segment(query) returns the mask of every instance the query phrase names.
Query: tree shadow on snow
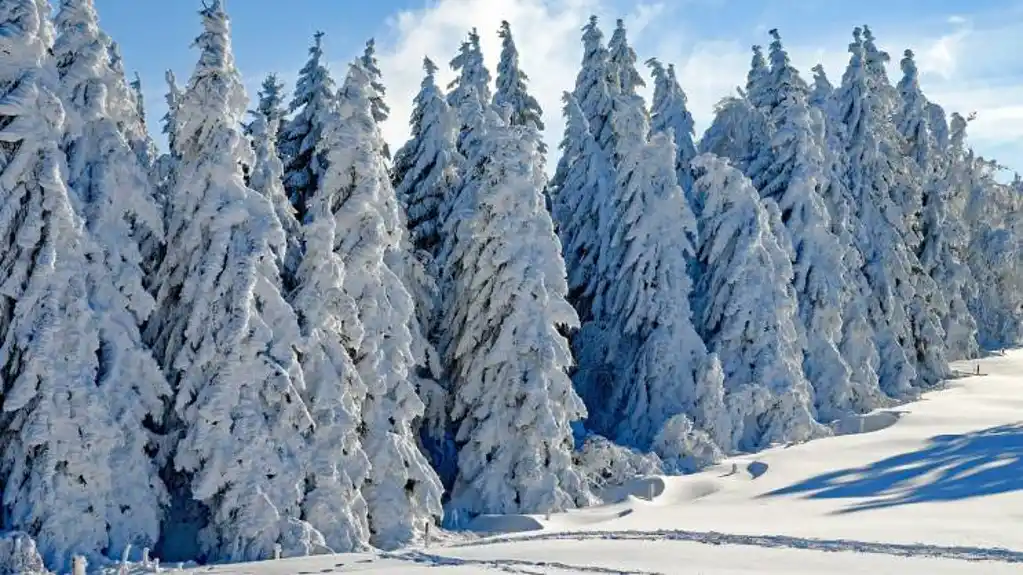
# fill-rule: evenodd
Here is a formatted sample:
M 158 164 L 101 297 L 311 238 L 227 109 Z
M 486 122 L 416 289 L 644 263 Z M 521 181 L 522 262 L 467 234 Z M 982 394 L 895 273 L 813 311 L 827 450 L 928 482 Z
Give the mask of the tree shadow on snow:
M 766 494 L 761 497 L 805 494 L 808 499 L 865 499 L 835 513 L 849 513 L 926 502 L 953 501 L 1023 490 L 1023 422 L 960 435 L 942 435 L 931 438 L 927 447 L 888 458 L 863 467 L 847 469 L 820 475 Z

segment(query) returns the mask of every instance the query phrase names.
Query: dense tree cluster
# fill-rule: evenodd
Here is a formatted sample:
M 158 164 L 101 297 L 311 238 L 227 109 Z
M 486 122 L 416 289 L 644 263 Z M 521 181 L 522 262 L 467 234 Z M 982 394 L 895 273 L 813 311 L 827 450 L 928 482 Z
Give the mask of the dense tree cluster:
M 997 163 L 976 156 L 965 141 L 969 118 L 946 112 L 922 93 L 912 50 L 904 51 L 894 86 L 870 28 L 854 29 L 848 67 L 835 87 L 818 65 L 809 83 L 792 64 L 776 29 L 767 50 L 757 46 L 743 89 L 721 101 L 712 124 L 700 140 L 674 67 L 651 58 L 652 103 L 639 94 L 646 83 L 621 20 L 606 44 L 595 16 L 582 27 L 582 60 L 573 90 L 564 94 L 565 131 L 548 181 L 543 112 L 522 69 L 510 25 L 502 22 L 500 63 L 491 77 L 474 28 L 450 64 L 457 79 L 444 91 L 429 57 L 411 115 L 411 138 L 392 153 L 379 128 L 391 111 L 373 40 L 335 83 L 318 32 L 290 100 L 277 76 L 267 77 L 251 110 L 232 51 L 229 19 L 220 0 L 202 8 L 197 65 L 183 87 L 167 72 L 166 150 L 159 154 L 143 115 L 140 82 L 126 79 L 116 44 L 101 31 L 92 0 L 61 0 L 53 15 L 46 0 L 0 0 L 0 200 L 0 368 L 0 476 L 3 528 L 29 532 L 50 568 L 66 570 L 75 554 L 98 560 L 148 548 L 167 558 L 233 561 L 405 546 L 437 526 L 458 527 L 480 514 L 549 512 L 593 503 L 595 487 L 633 472 L 693 472 L 722 456 L 825 436 L 834 420 L 914 397 L 950 376 L 949 361 L 1020 343 L 1023 328 L 1023 183 L 1000 183 Z

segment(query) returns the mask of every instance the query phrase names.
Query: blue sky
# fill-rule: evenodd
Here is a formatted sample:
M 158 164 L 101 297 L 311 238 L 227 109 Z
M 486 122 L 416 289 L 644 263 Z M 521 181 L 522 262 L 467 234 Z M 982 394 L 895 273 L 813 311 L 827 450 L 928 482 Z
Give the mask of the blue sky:
M 395 141 L 404 139 L 409 106 L 420 79 L 420 60 L 425 53 L 442 64 L 448 61 L 468 27 L 479 26 L 490 65 L 496 62 L 498 43 L 493 33 L 501 19 L 510 19 L 536 95 L 545 106 L 549 141 L 556 142 L 561 129 L 559 101 L 561 91 L 570 87 L 579 58 L 578 29 L 590 13 L 601 15 L 608 36 L 615 17 L 625 17 L 641 61 L 654 55 L 677 64 L 700 129 L 709 121 L 714 102 L 743 81 L 751 43 L 767 43 L 766 30 L 778 26 L 797 66 L 805 70 L 822 61 L 834 83 L 840 82 L 851 27 L 868 22 L 893 58 L 892 79 L 899 77 L 897 63 L 904 47 L 917 51 L 926 93 L 951 111 L 978 111 L 978 119 L 970 128 L 971 143 L 981 151 L 1023 171 L 1023 59 L 1018 57 L 1023 30 L 1023 0 L 660 0 L 252 0 L 225 0 L 232 21 L 236 59 L 252 95 L 263 75 L 275 71 L 288 81 L 304 62 L 311 35 L 318 29 L 327 33 L 327 48 L 335 75 L 340 82 L 346 63 L 359 52 L 368 36 L 377 38 L 394 118 L 385 128 L 385 136 Z M 163 70 L 172 69 L 183 82 L 192 70 L 196 56 L 189 46 L 198 29 L 199 0 L 95 0 L 103 28 L 121 44 L 129 72 L 138 71 L 143 79 L 151 119 L 162 116 Z

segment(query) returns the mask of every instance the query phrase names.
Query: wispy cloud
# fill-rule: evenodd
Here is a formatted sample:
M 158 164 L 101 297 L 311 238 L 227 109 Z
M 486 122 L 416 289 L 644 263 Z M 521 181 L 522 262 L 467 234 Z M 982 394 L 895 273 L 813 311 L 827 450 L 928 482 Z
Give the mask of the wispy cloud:
M 602 0 L 442 0 L 427 8 L 403 11 L 389 21 L 389 32 L 380 41 L 380 63 L 391 98 L 392 116 L 383 129 L 389 142 L 403 142 L 407 137 L 412 98 L 418 89 L 422 76 L 419 64 L 424 56 L 429 56 L 442 68 L 437 81 L 448 82 L 454 77 L 447 64 L 471 27 L 478 27 L 486 61 L 493 74 L 499 57 L 500 43 L 496 33 L 502 19 L 508 20 L 515 35 L 523 68 L 530 77 L 530 89 L 543 106 L 547 128 L 544 136 L 552 146 L 560 139 L 563 123 L 561 116 L 561 93 L 572 86 L 581 59 L 580 30 L 590 14 L 602 15 L 606 21 L 607 35 L 613 28 L 613 17 Z M 625 16 L 631 34 L 638 34 L 664 10 L 662 3 L 641 3 Z
M 743 83 L 750 59 L 750 44 L 769 42 L 763 30 L 753 30 L 749 36 L 733 30 L 695 31 L 686 23 L 675 2 L 655 1 L 634 4 L 627 14 L 616 14 L 607 0 L 440 0 L 422 9 L 403 11 L 391 17 L 379 42 L 381 61 L 393 114 L 384 128 L 388 141 L 398 145 L 406 139 L 412 99 L 421 81 L 420 60 L 427 54 L 442 68 L 440 80 L 447 82 L 453 77 L 446 65 L 471 27 L 480 29 L 486 61 L 493 71 L 500 49 L 496 31 L 502 18 L 510 22 L 520 50 L 523 68 L 531 76 L 531 89 L 544 107 L 548 142 L 553 147 L 561 138 L 560 94 L 573 85 L 581 54 L 580 28 L 591 13 L 601 17 L 605 34 L 609 37 L 616 17 L 624 17 L 641 62 L 652 56 L 676 64 L 700 131 L 710 123 L 715 103 Z M 950 111 L 978 112 L 978 119 L 970 127 L 971 142 L 987 154 L 994 150 L 1015 155 L 1002 161 L 1023 157 L 1023 85 L 1023 66 L 1016 60 L 1018 39 L 1023 36 L 1023 17 L 1018 13 L 1009 17 L 980 13 L 950 15 L 923 34 L 908 28 L 886 25 L 878 43 L 892 55 L 890 73 L 894 82 L 900 77 L 899 62 L 905 47 L 915 50 L 926 94 Z M 847 62 L 850 34 L 817 38 L 800 29 L 797 42 L 786 43 L 794 64 L 809 76 L 809 67 L 822 62 L 834 84 L 839 82 Z M 344 67 L 334 67 L 340 75 Z

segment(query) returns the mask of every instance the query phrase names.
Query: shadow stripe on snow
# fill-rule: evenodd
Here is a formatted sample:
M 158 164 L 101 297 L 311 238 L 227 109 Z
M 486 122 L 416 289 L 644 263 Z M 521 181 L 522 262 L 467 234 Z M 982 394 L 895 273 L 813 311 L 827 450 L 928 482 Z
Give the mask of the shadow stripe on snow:
M 614 569 L 605 567 L 573 565 L 554 561 L 531 561 L 515 559 L 468 559 L 434 554 L 421 551 L 405 551 L 407 552 L 389 553 L 381 555 L 386 558 L 406 561 L 433 566 L 464 566 L 487 567 L 502 571 L 527 575 L 535 575 L 536 571 L 526 570 L 531 568 L 552 569 L 581 573 L 591 573 L 599 575 L 666 575 L 660 572 Z
M 677 530 L 655 530 L 648 531 L 561 532 L 518 536 L 495 537 L 456 544 L 452 548 L 485 546 L 505 543 L 568 540 L 582 541 L 593 540 L 660 540 L 688 542 L 711 545 L 730 545 L 835 552 L 856 552 L 906 557 L 937 558 L 978 562 L 985 561 L 1008 563 L 1023 563 L 1023 551 L 994 547 L 945 546 L 925 544 L 909 544 L 874 542 L 839 539 L 834 540 L 807 538 L 779 535 L 749 535 Z

